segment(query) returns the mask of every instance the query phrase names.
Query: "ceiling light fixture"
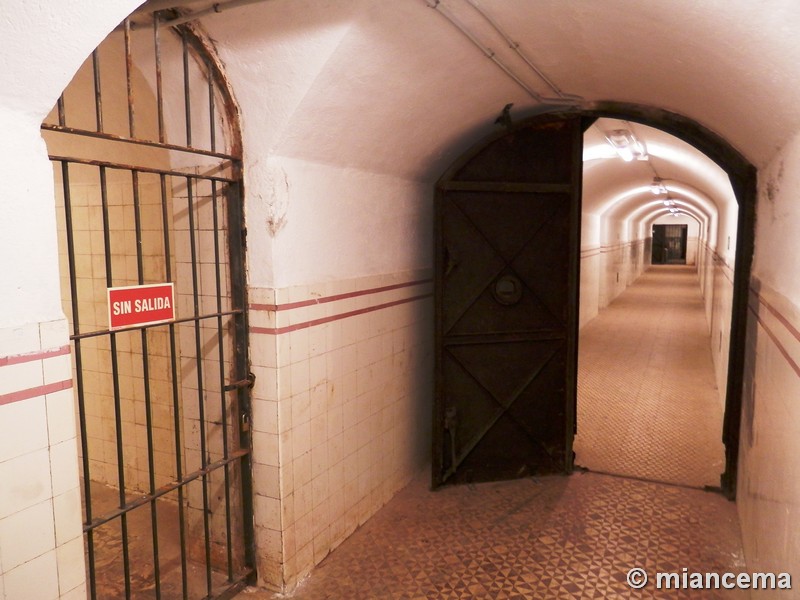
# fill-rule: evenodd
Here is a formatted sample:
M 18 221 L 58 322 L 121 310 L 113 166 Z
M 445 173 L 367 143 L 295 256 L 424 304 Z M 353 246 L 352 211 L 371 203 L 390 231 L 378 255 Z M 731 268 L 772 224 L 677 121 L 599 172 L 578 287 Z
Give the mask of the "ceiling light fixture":
M 671 206 L 675 206 L 675 201 L 671 199 L 669 197 L 664 200 L 663 201 L 664 206 L 670 207 Z
M 651 191 L 654 195 L 658 195 L 667 194 L 668 191 L 661 178 L 658 177 L 654 177 L 653 181 L 650 187 Z
M 643 142 L 637 139 L 633 132 L 627 129 L 618 129 L 605 132 L 605 136 L 610 145 L 625 162 L 630 162 L 634 160 L 647 160 L 648 156 Z

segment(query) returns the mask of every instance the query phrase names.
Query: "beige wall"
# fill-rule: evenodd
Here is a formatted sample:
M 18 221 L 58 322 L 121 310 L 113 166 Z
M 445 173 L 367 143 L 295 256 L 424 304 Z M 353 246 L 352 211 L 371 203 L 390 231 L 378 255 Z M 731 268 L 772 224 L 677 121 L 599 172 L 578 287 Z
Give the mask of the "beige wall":
M 753 570 L 799 573 L 800 569 L 800 482 L 796 452 L 800 446 L 800 408 L 796 400 L 800 395 L 800 287 L 796 275 L 800 269 L 800 253 L 796 248 L 797 232 L 800 227 L 800 210 L 796 201 L 800 183 L 800 138 L 794 137 L 778 154 L 773 161 L 760 172 L 755 252 L 748 319 L 748 334 L 738 486 L 738 505 L 748 566 Z M 769 593 L 754 592 L 754 597 L 770 597 Z
M 431 272 L 415 271 L 271 290 L 251 288 L 251 338 L 253 369 L 257 377 L 253 405 L 255 503 L 260 581 L 271 586 L 292 586 L 429 463 L 432 379 L 432 325 Z

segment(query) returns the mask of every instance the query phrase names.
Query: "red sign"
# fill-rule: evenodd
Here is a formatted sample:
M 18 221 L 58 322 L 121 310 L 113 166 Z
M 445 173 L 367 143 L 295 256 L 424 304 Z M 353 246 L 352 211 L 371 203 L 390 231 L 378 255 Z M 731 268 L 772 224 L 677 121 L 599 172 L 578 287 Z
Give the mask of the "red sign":
M 175 316 L 174 289 L 173 283 L 165 283 L 124 287 L 108 288 L 109 328 L 114 329 L 123 327 L 136 326 L 173 320 Z

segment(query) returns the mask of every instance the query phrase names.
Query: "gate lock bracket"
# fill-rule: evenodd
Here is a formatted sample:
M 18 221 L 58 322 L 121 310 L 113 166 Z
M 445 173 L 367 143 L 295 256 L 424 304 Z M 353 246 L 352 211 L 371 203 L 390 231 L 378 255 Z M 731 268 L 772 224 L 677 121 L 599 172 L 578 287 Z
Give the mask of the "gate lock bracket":
M 236 381 L 224 386 L 224 392 L 233 391 L 245 388 L 247 389 L 251 389 L 254 387 L 256 378 L 253 372 L 249 372 L 246 378 L 242 380 Z

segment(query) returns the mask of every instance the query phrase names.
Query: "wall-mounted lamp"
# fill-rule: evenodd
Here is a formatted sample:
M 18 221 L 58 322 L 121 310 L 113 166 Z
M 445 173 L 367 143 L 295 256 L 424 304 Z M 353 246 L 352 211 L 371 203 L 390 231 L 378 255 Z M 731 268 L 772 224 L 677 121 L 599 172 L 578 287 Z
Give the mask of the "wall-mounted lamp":
M 625 162 L 629 162 L 633 160 L 647 160 L 648 156 L 644 144 L 636 138 L 632 131 L 625 129 L 618 129 L 605 132 L 605 136 L 610 145 Z

